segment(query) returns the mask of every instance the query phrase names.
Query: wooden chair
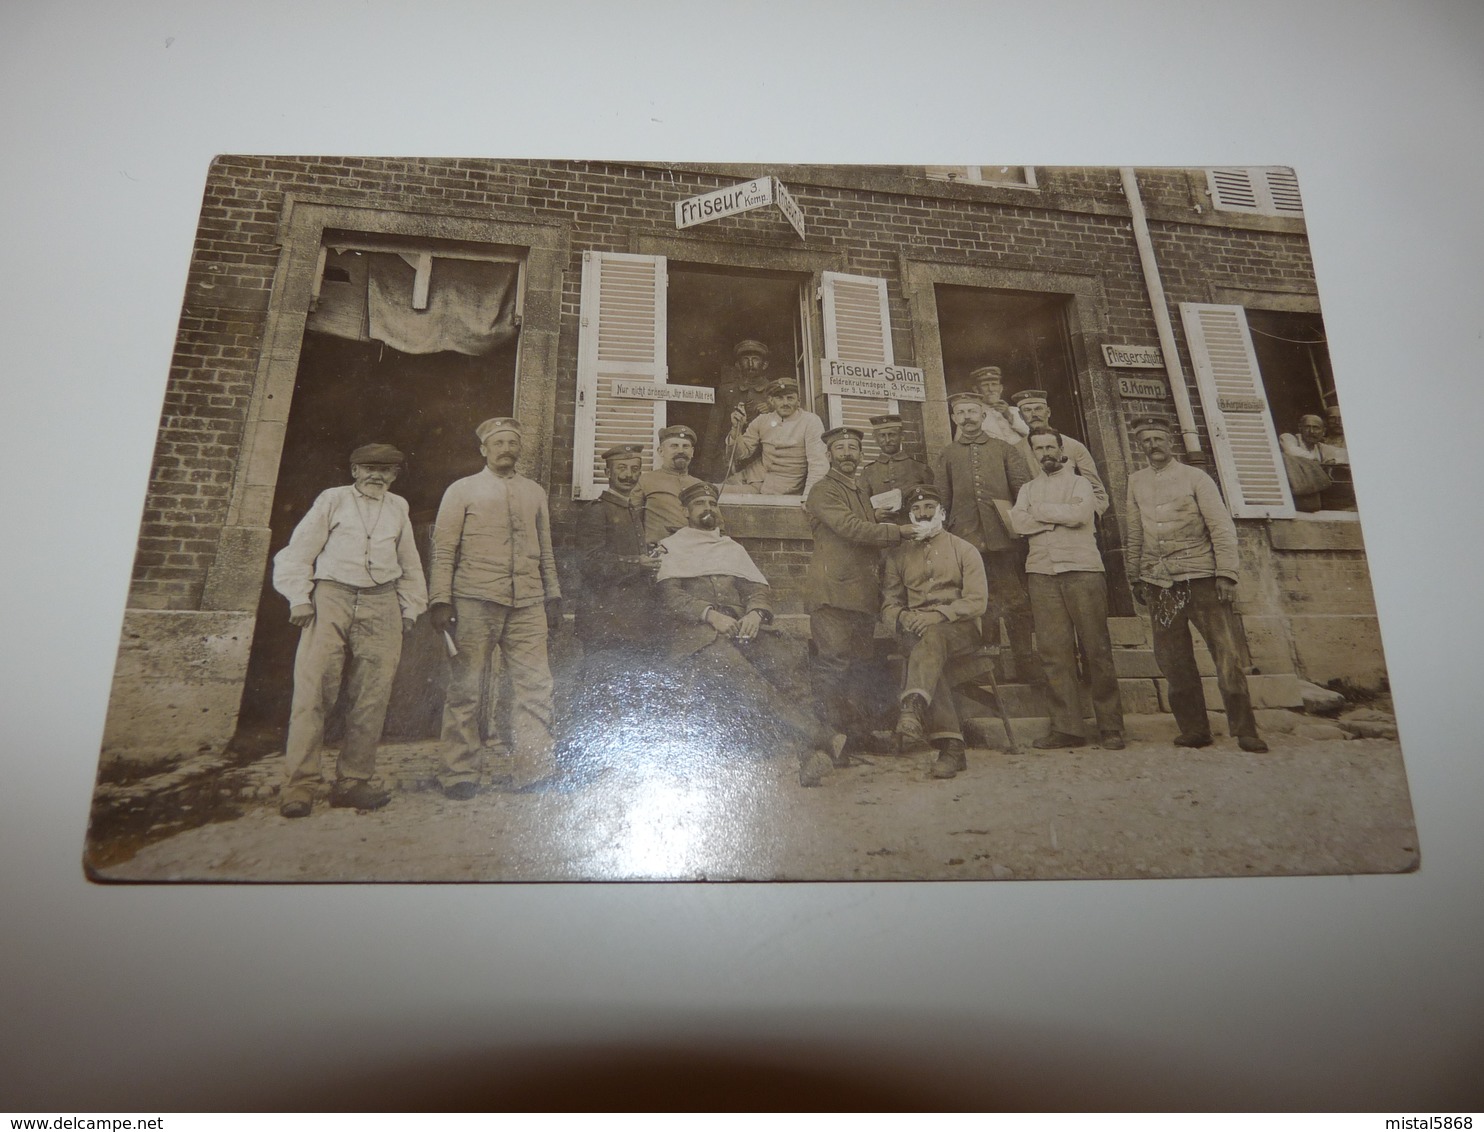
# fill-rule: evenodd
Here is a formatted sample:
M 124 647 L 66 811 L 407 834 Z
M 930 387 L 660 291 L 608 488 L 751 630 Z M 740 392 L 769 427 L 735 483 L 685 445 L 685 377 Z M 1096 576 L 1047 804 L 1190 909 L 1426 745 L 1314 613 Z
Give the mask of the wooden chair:
M 950 660 L 947 669 L 947 677 L 955 693 L 984 706 L 993 708 L 1004 726 L 1008 753 L 1019 754 L 1012 723 L 998 688 L 995 666 L 1002 650 L 999 645 L 984 644 L 973 654 Z

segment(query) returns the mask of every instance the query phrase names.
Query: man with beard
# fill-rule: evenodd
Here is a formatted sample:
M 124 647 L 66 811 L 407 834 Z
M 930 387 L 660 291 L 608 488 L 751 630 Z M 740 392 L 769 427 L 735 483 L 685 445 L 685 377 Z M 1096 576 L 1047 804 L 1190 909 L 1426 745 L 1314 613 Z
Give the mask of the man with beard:
M 769 349 L 762 341 L 747 339 L 735 344 L 733 367 L 718 380 L 715 400 L 706 425 L 698 459 L 704 466 L 704 479 L 718 483 L 737 468 L 726 468 L 725 438 L 735 428 L 745 429 L 756 417 L 772 408 L 768 392 L 771 379 L 767 376 Z
M 949 398 L 951 414 L 958 431 L 941 455 L 937 477 L 949 530 L 975 547 L 981 553 L 993 600 L 985 636 L 997 642 L 999 619 L 1005 619 L 1018 677 L 1023 683 L 1042 684 L 1045 679 L 1042 662 L 1033 649 L 1033 627 L 1016 535 L 1009 525 L 1009 512 L 1021 487 L 1032 478 L 1028 467 L 1012 446 L 983 432 L 987 409 L 979 393 L 958 393 Z
M 822 440 L 823 424 L 817 415 L 801 408 L 798 386 L 793 381 L 778 380 L 768 388 L 773 411 L 761 414 L 743 429 L 735 423 L 725 442 L 732 468 L 741 467 L 726 479 L 728 491 L 771 495 L 805 495 L 827 472 L 829 464 Z M 760 449 L 760 457 L 745 467 L 740 466 Z
M 274 559 L 273 587 L 290 602 L 290 623 L 302 630 L 294 667 L 294 686 L 280 814 L 291 819 L 310 815 L 314 784 L 320 780 L 325 716 L 335 704 L 348 658 L 349 674 L 346 728 L 329 805 L 365 811 L 384 807 L 391 797 L 370 783 L 404 636 L 427 605 L 427 591 L 405 500 L 389 492 L 405 457 L 391 445 L 376 443 L 359 447 L 349 456 L 353 483 L 323 491 Z
M 458 651 L 452 657 L 442 728 L 443 764 L 438 780 L 446 797 L 464 801 L 477 794 L 482 747 L 477 715 L 490 656 L 499 649 L 513 686 L 512 720 L 516 755 L 537 780 L 545 776 L 552 754 L 552 683 L 547 650 L 548 631 L 560 621 L 560 591 L 553 552 L 546 492 L 540 485 L 515 472 L 524 441 L 518 420 L 492 417 L 475 429 L 487 467 L 477 474 L 453 482 L 443 495 L 433 533 L 430 618 L 436 630 L 453 636 Z
M 921 484 L 908 492 L 908 508 L 914 537 L 893 547 L 885 556 L 882 622 L 898 639 L 908 656 L 897 727 L 897 739 L 904 748 L 925 739 L 939 751 L 931 770 L 933 778 L 949 779 L 966 769 L 966 752 L 952 687 L 944 673 L 951 659 L 976 653 L 982 642 L 979 620 L 989 605 L 984 564 L 975 546 L 943 529 L 944 515 L 937 489 Z
M 1094 494 L 1091 480 L 1075 472 L 1064 450 L 1063 438 L 1051 428 L 1033 427 L 1028 438 L 1042 473 L 1021 488 L 1010 518 L 1017 531 L 1028 538 L 1027 581 L 1038 646 L 1046 667 L 1051 708 L 1049 734 L 1032 742 L 1039 750 L 1085 746 L 1076 655 L 1079 647 L 1091 688 L 1101 747 L 1112 750 L 1124 749 L 1122 708 L 1107 619 L 1107 596 L 1104 567 L 1094 537 L 1094 518 L 1105 509 Z
M 1190 625 L 1198 628 L 1214 660 L 1219 688 L 1226 710 L 1229 730 L 1244 751 L 1259 753 L 1269 750 L 1259 735 L 1243 667 L 1240 631 L 1234 605 L 1238 581 L 1239 553 L 1235 526 L 1211 477 L 1174 459 L 1173 433 L 1168 423 L 1157 417 L 1143 417 L 1131 423 L 1136 442 L 1150 464 L 1130 475 L 1128 485 L 1128 572 L 1136 600 L 1150 608 L 1156 664 L 1169 682 L 1170 706 L 1181 731 L 1173 743 L 1194 749 L 1211 745 L 1212 739 L 1201 681 L 1194 657 Z
M 781 737 L 801 744 L 800 784 L 816 786 L 844 745 L 844 736 L 835 736 L 826 725 L 771 682 L 766 675 L 786 669 L 788 647 L 775 634 L 761 631 L 773 620 L 769 585 L 741 544 L 721 533 L 716 487 L 700 481 L 684 490 L 681 500 L 686 509 L 687 526 L 663 540 L 658 579 L 660 603 L 669 620 L 664 652 L 684 686 L 684 708 L 693 720 L 704 721 L 704 733 L 715 734 L 718 729 L 755 740 Z
M 873 437 L 881 455 L 863 468 L 860 474 L 860 480 L 869 497 L 874 497 L 899 488 L 905 500 L 906 491 L 919 484 L 933 484 L 933 472 L 927 464 L 902 450 L 903 419 L 895 413 L 870 417 Z M 888 521 L 905 511 L 905 503 L 901 512 L 877 511 L 877 521 Z
M 1095 462 L 1086 446 L 1075 438 L 1057 433 L 1061 436 L 1063 451 L 1073 471 L 1088 480 L 1099 503 L 1099 515 L 1107 509 L 1109 498 Z M 1033 430 L 1037 428 L 1051 429 L 1051 412 L 1046 391 L 1032 389 L 1016 392 L 1011 398 L 1025 423 Z M 1028 435 L 1017 443 L 1016 448 L 1034 476 L 1041 464 L 1033 452 Z
M 874 623 L 881 604 L 878 577 L 881 551 L 913 536 L 912 525 L 878 521 L 870 503 L 870 494 L 856 475 L 862 456 L 863 434 L 857 429 L 842 426 L 823 434 L 831 469 L 810 491 L 805 504 L 815 544 L 806 575 L 811 637 L 815 645 L 814 688 L 816 714 L 848 738 L 837 765 L 848 765 L 850 753 L 862 746 L 869 733 L 869 713 L 861 708 L 858 697 L 863 680 L 861 664 L 873 654 Z
M 669 535 L 686 526 L 686 515 L 679 498 L 683 491 L 701 481 L 688 472 L 695 453 L 696 433 L 689 426 L 677 425 L 660 429 L 659 436 L 657 467 L 641 474 L 630 495 L 631 504 L 641 517 L 645 543 L 649 546 L 657 544 Z

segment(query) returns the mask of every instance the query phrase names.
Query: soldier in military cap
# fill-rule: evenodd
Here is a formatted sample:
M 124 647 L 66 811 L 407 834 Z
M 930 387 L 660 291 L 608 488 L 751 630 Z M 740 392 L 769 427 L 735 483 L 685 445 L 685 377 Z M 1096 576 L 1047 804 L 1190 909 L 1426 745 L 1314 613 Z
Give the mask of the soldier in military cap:
M 871 417 L 872 435 L 880 453 L 877 459 L 865 465 L 860 474 L 860 481 L 871 498 L 898 488 L 905 494 L 910 488 L 919 484 L 934 484 L 933 471 L 927 464 L 902 450 L 903 420 L 899 414 L 884 414 Z M 892 521 L 905 512 L 905 501 L 902 510 L 890 512 L 878 510 L 876 514 L 878 521 Z
M 763 631 L 773 618 L 769 584 L 742 545 L 721 532 L 716 486 L 698 481 L 682 492 L 688 525 L 662 541 L 658 582 L 659 599 L 667 621 L 663 649 L 683 684 L 686 708 L 693 720 L 715 720 L 717 736 L 740 735 L 752 741 L 772 735 L 800 744 L 800 784 L 817 786 L 846 740 L 770 681 L 767 674 L 787 670 L 787 646 L 777 635 Z
M 599 498 L 579 509 L 576 525 L 576 548 L 585 592 L 575 617 L 576 634 L 588 655 L 611 648 L 644 648 L 652 638 L 652 586 L 659 559 L 647 553 L 641 516 L 632 503 L 632 493 L 642 474 L 643 445 L 622 443 L 602 453 L 607 469 L 608 486 Z
M 513 689 L 512 722 L 518 765 L 525 776 L 540 780 L 552 769 L 552 681 L 547 652 L 548 631 L 560 623 L 561 603 L 545 489 L 515 471 L 524 444 L 521 424 L 513 418 L 501 417 L 483 421 L 475 430 L 487 466 L 477 474 L 457 480 L 445 491 L 434 526 L 429 615 L 436 630 L 453 635 L 458 652 L 453 656 L 442 727 L 443 765 L 438 779 L 446 797 L 465 801 L 477 794 L 482 748 L 477 714 L 489 661 L 497 648 L 510 674 Z
M 632 506 L 640 513 L 646 546 L 656 545 L 670 534 L 686 525 L 685 511 L 680 502 L 681 491 L 702 481 L 688 472 L 695 455 L 696 432 L 688 426 L 676 425 L 660 429 L 656 466 L 640 475 L 630 495 Z
M 799 387 L 792 380 L 778 380 L 768 387 L 772 410 L 758 416 L 743 429 L 735 421 L 726 441 L 729 465 L 741 468 L 726 479 L 727 489 L 748 493 L 775 495 L 805 495 L 828 471 L 829 463 L 822 440 L 824 425 L 817 415 L 801 408 Z M 741 466 L 758 451 L 761 457 L 746 466 Z
M 1004 381 L 1001 367 L 994 365 L 978 367 L 970 373 L 969 378 L 973 390 L 979 393 L 985 404 L 987 412 L 982 428 L 986 434 L 1012 445 L 1016 444 L 1029 432 L 1029 426 L 1012 406 L 1006 402 L 1003 391 Z
M 871 711 L 860 695 L 867 683 L 861 663 L 873 654 L 874 619 L 880 608 L 879 568 L 881 552 L 914 535 L 911 525 L 881 520 L 870 504 L 870 494 L 856 474 L 862 457 L 863 432 L 842 426 L 823 434 L 831 469 L 811 490 L 805 503 L 814 541 L 807 574 L 807 605 L 815 651 L 813 676 L 816 714 L 849 738 L 845 758 L 868 738 Z
M 770 350 L 765 342 L 746 338 L 735 345 L 733 366 L 718 378 L 715 401 L 706 425 L 697 461 L 697 470 L 710 481 L 719 482 L 737 468 L 728 468 L 725 438 L 734 428 L 745 429 L 755 417 L 772 409 L 768 390 L 771 380 L 767 374 Z
M 1061 434 L 1062 453 L 1077 474 L 1088 480 L 1101 513 L 1107 509 L 1109 497 L 1094 460 L 1086 446 L 1071 436 Z M 1012 395 L 1011 400 L 1024 421 L 1030 428 L 1050 428 L 1051 412 L 1046 391 L 1037 389 L 1025 389 Z M 1033 452 L 1027 435 L 1014 445 L 1035 478 L 1040 465 L 1039 461 Z
M 974 653 L 981 645 L 979 618 L 986 612 L 989 598 L 983 561 L 975 547 L 946 530 L 939 490 L 929 485 L 917 485 L 906 496 L 914 535 L 886 552 L 881 623 L 897 637 L 908 656 L 897 727 L 898 740 L 904 747 L 926 740 L 939 751 L 931 770 L 933 778 L 951 778 L 966 768 L 966 751 L 952 688 L 943 674 L 950 659 Z
M 375 811 L 391 799 L 370 783 L 404 635 L 427 606 L 427 591 L 405 500 L 389 492 L 406 458 L 393 445 L 375 443 L 358 447 L 349 455 L 353 483 L 322 492 L 274 560 L 273 585 L 290 603 L 290 622 L 302 630 L 294 667 L 294 693 L 285 753 L 286 765 L 279 812 L 287 818 L 305 817 L 311 812 L 314 784 L 321 779 L 321 755 L 325 716 L 336 702 L 347 663 L 349 672 L 346 730 L 330 795 L 330 806 Z

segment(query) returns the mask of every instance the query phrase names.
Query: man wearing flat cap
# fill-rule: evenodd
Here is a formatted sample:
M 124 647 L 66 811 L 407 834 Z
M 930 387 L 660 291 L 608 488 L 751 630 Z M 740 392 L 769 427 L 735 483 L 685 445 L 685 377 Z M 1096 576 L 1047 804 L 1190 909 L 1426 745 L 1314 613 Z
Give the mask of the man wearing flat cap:
M 475 431 L 487 466 L 477 474 L 453 482 L 443 496 L 434 528 L 430 586 L 430 618 L 438 632 L 452 634 L 457 652 L 452 657 L 442 730 L 443 764 L 438 781 L 447 797 L 464 800 L 477 793 L 482 749 L 478 713 L 488 663 L 497 648 L 510 675 L 513 689 L 512 719 L 516 758 L 539 780 L 549 768 L 552 751 L 552 683 L 547 650 L 548 629 L 560 621 L 560 597 L 545 489 L 515 471 L 523 446 L 521 426 L 514 418 L 498 417 L 483 421 Z
M 972 389 L 980 394 L 987 411 L 981 428 L 988 435 L 1012 445 L 1017 445 L 1029 430 L 1028 424 L 1012 406 L 1006 402 L 1004 395 L 1004 381 L 1001 367 L 994 365 L 978 367 L 970 373 L 969 378 Z
M 735 421 L 726 441 L 729 467 L 742 469 L 727 476 L 727 491 L 771 495 L 805 495 L 828 471 L 829 463 L 822 440 L 823 424 L 817 415 L 801 408 L 799 389 L 794 381 L 780 380 L 768 386 L 772 410 L 761 414 L 743 429 Z M 744 462 L 759 452 L 759 458 L 743 467 Z
M 670 534 L 686 525 L 685 511 L 680 502 L 680 496 L 683 491 L 701 481 L 689 472 L 695 454 L 696 432 L 688 426 L 676 425 L 661 429 L 658 435 L 656 466 L 640 475 L 630 494 L 630 502 L 641 518 L 646 547 L 656 545 Z
M 1074 472 L 1087 480 L 1099 505 L 1099 514 L 1107 510 L 1109 498 L 1095 462 L 1086 446 L 1073 437 L 1058 433 L 1062 442 L 1062 453 L 1067 459 L 1067 463 Z M 1051 411 L 1046 390 L 1028 389 L 1013 394 L 1011 399 L 1024 422 L 1032 429 L 1051 429 Z M 1041 463 L 1034 453 L 1028 435 L 1016 443 L 1016 449 L 1025 461 L 1034 479 Z
M 1193 653 L 1191 625 L 1197 627 L 1212 656 L 1230 731 L 1243 751 L 1262 753 L 1268 749 L 1258 732 L 1243 664 L 1244 651 L 1235 602 L 1239 573 L 1239 553 L 1235 525 L 1211 476 L 1174 459 L 1174 429 L 1160 417 L 1141 417 L 1130 424 L 1136 446 L 1147 457 L 1148 465 L 1129 476 L 1127 564 L 1136 600 L 1148 606 L 1152 621 L 1155 661 L 1169 683 L 1170 706 L 1180 729 L 1174 745 L 1194 749 L 1213 743 L 1200 676 Z
M 870 498 L 895 490 L 901 490 L 903 495 L 914 486 L 934 483 L 933 472 L 927 464 L 902 450 L 903 420 L 899 414 L 884 414 L 870 417 L 873 438 L 880 453 L 877 459 L 865 465 L 860 474 L 861 483 Z M 905 503 L 901 512 L 876 514 L 879 521 L 889 521 L 905 511 Z
M 937 475 L 949 530 L 975 547 L 981 554 L 989 584 L 990 610 L 985 625 L 985 638 L 998 641 L 998 624 L 1002 617 L 1006 624 L 1018 678 L 1025 683 L 1044 684 L 1044 668 L 1033 647 L 1032 618 L 1016 536 L 1008 515 L 1021 487 L 1031 479 L 1030 469 L 1012 446 L 985 433 L 982 427 L 988 411 L 979 392 L 961 392 L 949 397 L 951 416 L 957 428 L 954 440 L 941 453 Z
M 643 445 L 625 444 L 610 448 L 602 454 L 607 470 L 608 485 L 598 500 L 583 505 L 578 512 L 575 535 L 577 558 L 582 573 L 583 595 L 575 617 L 575 632 L 589 658 L 604 650 L 646 648 L 652 637 L 652 589 L 658 559 L 647 555 L 641 517 L 632 504 L 631 495 L 642 473 Z
M 880 608 L 879 570 L 881 553 L 914 533 L 910 525 L 877 520 L 868 491 L 856 474 L 862 458 L 863 432 L 848 426 L 823 434 L 831 469 L 810 491 L 805 503 L 814 542 L 806 577 L 810 629 L 815 648 L 813 677 L 816 714 L 848 738 L 842 759 L 861 746 L 869 734 L 870 713 L 859 697 L 865 680 L 861 663 L 873 656 L 874 623 Z
M 975 547 L 944 529 L 944 518 L 938 490 L 921 484 L 908 492 L 907 505 L 915 535 L 886 552 L 881 619 L 886 629 L 896 635 L 908 657 L 897 728 L 898 740 L 904 748 L 925 740 L 939 751 L 930 772 L 934 778 L 949 779 L 966 769 L 966 751 L 951 684 L 944 674 L 950 659 L 975 653 L 982 643 L 979 620 L 987 609 L 989 599 L 983 562 Z
M 302 630 L 294 667 L 294 693 L 285 751 L 286 769 L 280 805 L 283 817 L 307 817 L 312 807 L 314 784 L 320 780 L 325 716 L 334 706 L 348 664 L 346 730 L 330 795 L 330 806 L 372 811 L 386 805 L 391 796 L 370 784 L 404 635 L 427 606 L 427 591 L 405 500 L 389 492 L 404 462 L 404 454 L 390 444 L 374 443 L 355 448 L 350 457 L 352 484 L 324 490 L 296 527 L 287 545 L 274 557 L 273 585 L 290 603 L 290 621 Z
M 746 338 L 735 345 L 733 365 L 718 379 L 716 395 L 698 451 L 697 468 L 708 481 L 721 482 L 735 467 L 728 470 L 725 438 L 734 427 L 744 429 L 759 415 L 772 409 L 768 389 L 772 380 L 767 374 L 770 350 L 765 342 Z
M 664 540 L 658 575 L 659 599 L 666 616 L 665 655 L 681 681 L 689 722 L 686 732 L 719 737 L 742 736 L 750 740 L 781 740 L 799 745 L 801 785 L 816 786 L 843 747 L 845 736 L 835 736 L 824 722 L 774 685 L 768 676 L 787 668 L 787 646 L 774 634 L 762 631 L 773 619 L 769 584 L 741 544 L 721 533 L 716 486 L 697 482 L 682 493 L 688 525 Z

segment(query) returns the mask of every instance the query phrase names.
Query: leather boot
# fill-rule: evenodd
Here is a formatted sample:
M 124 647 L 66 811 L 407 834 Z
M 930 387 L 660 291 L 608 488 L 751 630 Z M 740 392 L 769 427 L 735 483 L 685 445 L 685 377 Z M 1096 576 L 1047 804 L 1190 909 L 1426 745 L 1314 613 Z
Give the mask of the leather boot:
M 923 718 L 928 706 L 927 700 L 920 693 L 911 693 L 902 700 L 896 731 L 899 743 L 903 747 L 922 742 L 925 735 Z
M 946 739 L 942 746 L 930 772 L 934 779 L 950 779 L 966 769 L 966 751 L 964 742 L 960 739 Z

